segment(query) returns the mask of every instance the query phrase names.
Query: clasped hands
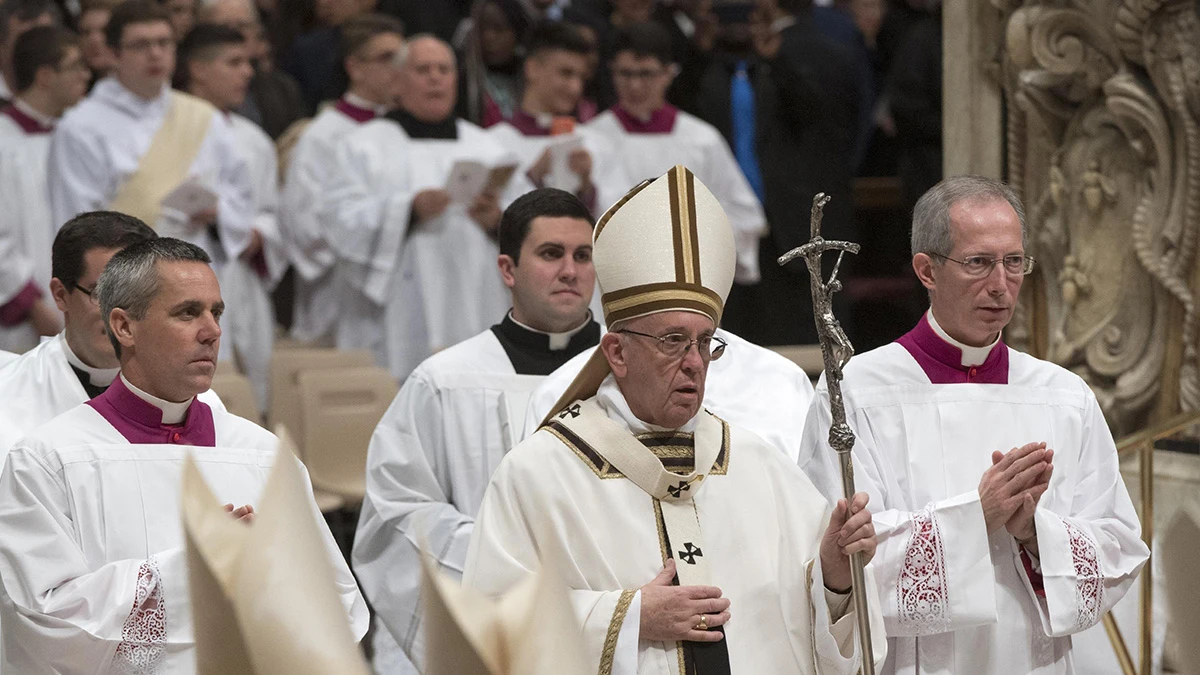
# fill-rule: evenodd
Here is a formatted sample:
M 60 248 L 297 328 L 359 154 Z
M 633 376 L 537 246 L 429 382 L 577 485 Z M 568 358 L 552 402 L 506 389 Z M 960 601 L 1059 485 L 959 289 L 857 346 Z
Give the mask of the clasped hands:
M 730 618 L 730 600 L 723 597 L 721 589 L 713 586 L 675 586 L 676 560 L 668 560 L 661 572 L 652 581 L 641 588 L 640 640 L 671 642 L 677 641 L 716 642 L 724 638 L 722 631 L 709 630 L 726 624 Z M 837 502 L 820 545 L 821 566 L 826 587 L 836 592 L 847 592 L 851 586 L 850 555 L 856 552 L 863 552 L 864 564 L 870 561 L 876 550 L 877 542 L 871 514 L 866 508 L 869 499 L 867 493 L 856 493 L 849 504 L 844 498 Z
M 989 535 L 1003 527 L 1019 542 L 1036 553 L 1037 549 L 1034 516 L 1038 502 L 1048 488 L 1053 470 L 1053 450 L 1048 449 L 1045 442 L 1034 442 L 1013 449 L 1006 453 L 995 451 L 992 455 L 992 466 L 985 471 L 979 484 L 978 490 L 986 524 Z

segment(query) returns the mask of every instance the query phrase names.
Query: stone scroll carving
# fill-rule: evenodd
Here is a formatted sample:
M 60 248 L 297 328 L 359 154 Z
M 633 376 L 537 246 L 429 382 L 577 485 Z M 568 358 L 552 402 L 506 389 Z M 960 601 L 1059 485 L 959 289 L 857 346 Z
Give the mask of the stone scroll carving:
M 1200 219 L 1200 26 L 1194 0 L 992 0 L 1005 17 L 1005 44 L 999 59 L 1007 116 L 1007 178 L 1021 193 L 1027 207 L 1030 253 L 1039 261 L 1007 336 L 1008 342 L 1076 371 L 1092 386 L 1113 429 L 1121 434 L 1181 410 L 1200 410 L 1200 370 L 1196 351 L 1200 314 L 1196 265 Z

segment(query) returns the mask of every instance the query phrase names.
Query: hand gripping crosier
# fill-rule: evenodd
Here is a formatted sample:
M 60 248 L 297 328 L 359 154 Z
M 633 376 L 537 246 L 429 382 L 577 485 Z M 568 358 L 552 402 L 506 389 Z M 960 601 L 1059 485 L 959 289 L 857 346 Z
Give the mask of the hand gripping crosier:
M 830 197 L 820 192 L 814 197 L 811 215 L 811 240 L 806 244 L 790 251 L 778 259 L 779 265 L 784 265 L 799 257 L 803 257 L 810 273 L 811 292 L 816 326 L 822 350 L 827 389 L 830 401 L 832 422 L 828 441 L 839 457 L 845 497 L 849 503 L 855 493 L 851 450 L 855 441 L 854 433 L 847 423 L 841 388 L 843 368 L 854 353 L 853 347 L 832 311 L 832 296 L 843 288 L 837 276 L 845 252 L 856 254 L 860 249 L 860 245 L 850 242 L 825 240 L 820 233 L 824 205 L 830 201 Z M 862 658 L 861 674 L 874 675 L 874 661 L 864 580 L 862 552 L 851 554 L 852 591 Z M 822 277 L 822 255 L 829 250 L 838 250 L 838 257 L 828 281 Z

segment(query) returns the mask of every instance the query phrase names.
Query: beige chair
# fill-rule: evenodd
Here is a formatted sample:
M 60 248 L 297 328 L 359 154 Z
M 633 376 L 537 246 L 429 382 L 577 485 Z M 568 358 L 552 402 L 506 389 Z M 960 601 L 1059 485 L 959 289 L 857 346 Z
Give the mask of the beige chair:
M 303 456 L 315 490 L 333 494 L 344 499 L 349 508 L 360 504 L 365 493 L 365 473 L 368 447 L 375 428 L 397 394 L 399 386 L 387 370 L 374 366 L 365 367 L 303 371 L 298 375 L 301 418 L 304 441 Z
M 1185 506 L 1181 508 L 1162 539 L 1161 550 L 1170 623 L 1173 632 L 1178 638 L 1179 672 L 1189 675 L 1200 675 L 1200 642 L 1196 639 L 1200 634 L 1200 576 L 1196 572 L 1196 561 L 1200 553 L 1200 509 Z
M 304 460 L 305 441 L 300 423 L 301 417 L 297 378 L 300 372 L 307 370 L 349 368 L 373 365 L 373 358 L 368 351 L 342 351 L 330 349 L 295 348 L 273 350 L 270 368 L 270 405 L 267 415 L 270 429 L 283 424 L 296 440 L 301 452 L 300 459 Z
M 822 374 L 824 366 L 822 353 L 820 345 L 791 345 L 768 347 L 773 351 L 788 359 L 800 367 L 811 378 L 815 380 Z
M 223 372 L 219 366 L 217 372 L 213 377 L 211 388 L 217 395 L 230 413 L 254 422 L 259 425 L 262 421 L 262 414 L 258 408 L 253 387 L 249 379 L 235 371 L 227 371 Z

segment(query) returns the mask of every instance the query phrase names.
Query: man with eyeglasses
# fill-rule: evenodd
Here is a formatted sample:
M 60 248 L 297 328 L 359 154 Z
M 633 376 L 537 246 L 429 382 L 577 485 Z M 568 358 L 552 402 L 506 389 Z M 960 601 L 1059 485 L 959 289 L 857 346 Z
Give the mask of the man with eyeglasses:
M 672 37 L 664 27 L 656 23 L 642 23 L 626 26 L 617 31 L 613 43 L 610 69 L 618 103 L 586 124 L 587 128 L 608 142 L 623 165 L 625 174 L 640 179 L 661 174 L 677 163 L 686 165 L 712 190 L 731 220 L 737 247 L 736 283 L 753 284 L 760 280 L 759 241 L 768 231 L 761 203 L 748 183 L 726 141 L 712 125 L 669 104 L 666 94 L 680 71 L 673 55 Z
M 57 26 L 40 26 L 22 33 L 14 45 L 16 98 L 11 105 L 0 107 L 0 203 L 4 206 L 0 219 L 0 259 L 5 260 L 5 271 L 0 274 L 0 349 L 22 352 L 35 347 L 40 336 L 54 335 L 61 328 L 61 317 L 45 295 L 50 278 L 50 249 L 57 223 L 51 216 L 47 188 L 46 172 L 51 130 L 61 115 L 85 95 L 89 75 L 77 38 L 70 30 Z
M 495 472 L 477 516 L 463 582 L 493 595 L 509 590 L 545 561 L 562 576 L 581 624 L 586 664 L 601 675 L 854 673 L 860 664 L 850 597 L 849 553 L 861 551 L 869 561 L 876 544 L 865 493 L 830 505 L 791 460 L 751 432 L 728 423 L 702 407 L 709 363 L 724 356 L 724 345 L 714 334 L 735 272 L 733 234 L 718 201 L 685 167 L 677 166 L 662 177 L 640 184 L 598 221 L 593 241 L 594 261 L 609 331 L 540 430 L 508 453 Z M 881 663 L 885 651 L 879 626 L 875 652 Z M 872 602 L 870 612 L 878 623 L 878 607 Z
M 0 369 L 0 463 L 12 444 L 43 423 L 105 391 L 119 372 L 119 364 L 105 332 L 100 310 L 93 293 L 96 282 L 108 261 L 114 254 L 130 245 L 157 237 L 154 231 L 134 217 L 119 213 L 102 211 L 82 214 L 65 223 L 54 239 L 52 253 L 47 256 L 52 262 L 52 278 L 49 282 L 50 295 L 65 320 L 64 330 Z M 208 392 L 199 397 L 211 406 L 224 410 L 216 395 Z
M 218 270 L 229 260 L 238 258 L 251 244 L 254 212 L 251 178 L 224 119 L 211 104 L 168 87 L 175 65 L 176 40 L 166 8 L 150 0 L 127 0 L 115 8 L 105 29 L 106 39 L 116 58 L 113 74 L 96 84 L 88 98 L 66 114 L 52 136 L 48 173 L 50 195 L 55 222 L 64 222 L 80 212 L 108 209 L 137 216 L 161 234 L 180 238 L 202 247 L 213 258 Z
M 912 218 L 913 269 L 930 295 L 930 308 L 915 328 L 895 342 L 853 358 L 845 369 L 842 391 L 848 420 L 857 437 L 853 452 L 857 484 L 877 507 L 879 550 L 873 563 L 889 639 L 889 673 L 967 672 L 980 674 L 1075 673 L 1071 636 L 1096 624 L 1129 589 L 1148 556 L 1137 517 L 1119 472 L 1114 442 L 1093 392 L 1075 373 L 1006 347 L 1000 335 L 1012 317 L 1022 282 L 1035 263 L 1026 253 L 1025 210 L 1010 186 L 976 175 L 946 178 L 919 199 Z M 840 495 L 840 476 L 827 439 L 830 427 L 829 396 L 822 379 L 807 418 L 800 464 L 826 496 Z

